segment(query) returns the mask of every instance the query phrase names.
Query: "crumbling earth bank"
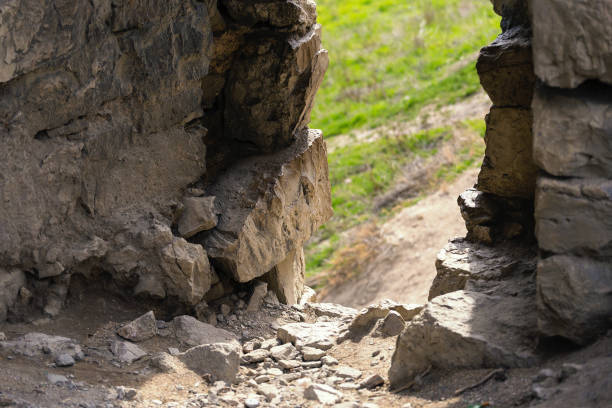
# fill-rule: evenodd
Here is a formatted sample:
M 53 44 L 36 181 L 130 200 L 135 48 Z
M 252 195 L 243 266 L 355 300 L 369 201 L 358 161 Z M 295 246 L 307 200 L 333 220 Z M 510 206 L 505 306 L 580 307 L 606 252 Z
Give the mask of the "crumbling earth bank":
M 327 52 L 322 48 L 314 3 L 309 0 L 239 1 L 151 0 L 39 1 L 13 0 L 0 4 L 0 283 L 0 319 L 18 320 L 34 312 L 57 315 L 71 286 L 71 278 L 77 276 L 129 295 L 156 300 L 184 311 L 233 290 L 233 282 L 247 282 L 271 272 L 266 278 L 283 301 L 293 301 L 302 295 L 304 264 L 301 247 L 310 234 L 331 215 L 326 149 L 320 132 L 308 131 L 309 112 L 327 65 Z

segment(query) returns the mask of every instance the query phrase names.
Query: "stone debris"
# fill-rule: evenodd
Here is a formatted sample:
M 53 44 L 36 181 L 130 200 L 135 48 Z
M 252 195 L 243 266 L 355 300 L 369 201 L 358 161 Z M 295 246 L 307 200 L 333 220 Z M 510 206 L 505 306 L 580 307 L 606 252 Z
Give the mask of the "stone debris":
M 291 323 L 283 326 L 278 329 L 277 336 L 283 343 L 290 342 L 294 344 L 299 351 L 303 347 L 312 347 L 324 350 L 328 350 L 334 345 L 343 325 L 339 322 L 316 322 L 312 324 L 304 323 Z
M 405 324 L 404 320 L 399 313 L 394 311 L 390 311 L 384 319 L 381 327 L 381 331 L 384 335 L 389 336 L 394 336 L 399 335 L 404 328 Z
M 300 362 L 296 360 L 279 360 L 278 363 L 280 367 L 286 370 L 290 370 L 295 369 L 301 366 Z
M 218 222 L 217 210 L 215 208 L 215 197 L 210 196 L 208 197 L 185 197 L 183 200 L 183 211 L 180 219 L 178 222 L 178 229 L 179 233 L 183 238 L 187 239 L 195 235 L 200 232 L 214 228 Z
M 65 376 L 51 373 L 47 373 L 46 377 L 48 382 L 54 385 L 68 384 L 71 381 Z
M 147 353 L 142 349 L 135 344 L 125 341 L 114 341 L 111 345 L 110 349 L 114 356 L 121 362 L 125 363 L 130 364 L 138 360 L 147 355 Z
M 360 388 L 364 388 L 369 389 L 375 388 L 384 384 L 384 378 L 378 374 L 373 374 L 368 377 L 362 381 L 359 385 Z
M 240 363 L 241 345 L 235 339 L 225 342 L 216 342 L 193 347 L 184 352 L 176 356 L 190 369 L 201 375 L 210 374 L 213 379 L 233 383 L 239 370 Z
M 268 291 L 267 288 L 268 286 L 266 282 L 259 281 L 254 284 L 253 291 L 248 303 L 246 310 L 248 312 L 254 312 L 259 310 L 266 295 Z
M 251 364 L 261 362 L 263 361 L 271 355 L 270 351 L 262 348 L 263 349 L 258 349 L 251 352 L 242 356 L 242 358 L 246 363 Z
M 311 347 L 304 347 L 300 350 L 303 356 L 304 361 L 316 361 L 321 360 L 321 359 L 324 355 L 325 357 L 326 351 Z
M 337 377 L 344 378 L 349 378 L 355 380 L 359 379 L 362 375 L 361 371 L 345 365 L 339 365 L 335 370 L 335 374 Z
M 84 356 L 81 346 L 74 340 L 69 338 L 58 336 L 53 336 L 35 332 L 31 332 L 13 340 L 0 342 L 0 348 L 8 351 L 12 353 L 33 357 L 47 354 L 57 358 L 59 355 L 66 354 L 70 356 L 75 360 L 81 360 Z
M 55 365 L 58 367 L 69 367 L 74 365 L 75 363 L 75 359 L 69 354 L 64 353 L 59 355 L 58 355 L 55 360 Z
M 272 358 L 276 360 L 292 360 L 296 358 L 299 354 L 298 350 L 293 345 L 292 343 L 285 343 L 285 344 L 272 347 L 269 352 Z M 304 353 L 303 348 L 301 353 Z
M 117 334 L 125 339 L 136 342 L 143 341 L 153 337 L 157 334 L 157 323 L 153 311 L 149 311 L 138 318 L 126 324 L 117 330 Z
M 335 389 L 334 388 L 324 384 L 312 384 L 306 388 L 304 392 L 304 396 L 306 399 L 313 400 L 325 405 L 331 405 L 340 402 L 343 396 L 340 392 Z
M 190 346 L 195 346 L 203 344 L 208 344 L 218 342 L 237 342 L 237 339 L 235 335 L 225 330 L 217 328 L 209 324 L 201 322 L 193 317 L 185 315 L 176 317 L 172 320 L 172 325 L 175 336 L 180 342 Z

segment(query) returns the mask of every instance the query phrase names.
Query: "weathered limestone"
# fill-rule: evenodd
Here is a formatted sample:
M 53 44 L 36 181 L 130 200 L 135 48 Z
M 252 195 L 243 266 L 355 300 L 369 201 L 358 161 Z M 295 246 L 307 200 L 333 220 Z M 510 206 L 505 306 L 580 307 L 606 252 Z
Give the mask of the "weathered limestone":
M 533 0 L 529 2 L 533 25 L 533 39 L 535 74 L 549 86 L 564 88 L 575 88 L 589 78 L 612 84 L 612 30 L 610 23 L 612 19 L 612 4 L 607 0 L 596 0 L 585 2 L 578 2 L 570 0 Z
M 535 120 L 534 125 L 534 159 L 541 168 L 553 176 L 562 176 L 606 178 L 612 178 L 612 88 L 601 85 L 582 86 L 574 91 L 565 90 L 561 91 L 545 87 L 539 87 L 535 95 L 533 106 Z
M 543 335 L 561 336 L 581 344 L 588 343 L 611 327 L 612 302 L 610 284 L 612 256 L 612 116 L 610 91 L 612 82 L 612 45 L 609 40 L 612 33 L 612 5 L 609 1 L 575 2 L 564 0 L 543 1 L 535 0 L 530 2 L 530 14 L 533 27 L 534 69 L 542 84 L 538 87 L 534 101 L 534 158 L 543 172 L 538 181 L 536 193 L 536 234 L 542 253 L 538 268 L 538 323 Z
M 215 229 L 205 233 L 202 242 L 211 258 L 237 281 L 246 282 L 264 274 L 283 261 L 307 239 L 315 229 L 332 215 L 325 145 L 320 131 L 302 131 L 293 145 L 276 154 L 249 158 L 237 164 L 228 172 L 220 176 L 218 181 L 209 188 L 209 193 L 216 196 L 219 204 L 224 210 Z
M 479 190 L 506 197 L 532 198 L 534 193 L 537 170 L 532 158 L 532 121 L 530 109 L 511 107 L 493 107 L 486 118 L 487 128 L 485 139 L 486 146 L 485 157 L 478 179 L 478 186 Z
M 542 333 L 549 336 L 562 336 L 570 339 L 578 343 L 585 343 L 585 339 L 590 339 L 595 337 L 612 324 L 610 312 L 612 308 L 612 264 L 607 260 L 599 261 L 589 258 L 564 255 L 555 255 L 539 261 L 537 278 L 538 296 L 537 300 L 539 313 L 538 320 L 539 328 Z
M 612 256 L 612 180 L 606 179 L 575 179 L 563 180 L 544 177 L 539 178 L 535 213 L 536 223 L 536 234 L 540 248 L 558 254 L 570 253 L 587 254 L 597 256 Z
M 498 245 L 494 247 L 472 242 L 462 238 L 458 238 L 449 242 L 439 253 L 436 262 L 437 273 L 429 292 L 429 301 L 444 294 L 465 289 L 469 280 L 484 281 L 500 281 L 536 271 L 537 254 L 533 247 L 510 243 Z
M 218 222 L 217 210 L 215 208 L 215 197 L 187 197 L 183 199 L 184 210 L 178 223 L 178 228 L 179 232 L 183 238 L 187 239 L 200 232 L 214 228 Z
M 268 282 L 269 289 L 273 291 L 281 302 L 285 304 L 298 304 L 304 291 L 305 269 L 305 264 L 303 247 L 300 246 L 289 253 L 285 259 L 274 267 L 265 277 Z
M 117 330 L 117 334 L 125 339 L 137 342 L 146 340 L 153 337 L 157 334 L 157 326 L 155 316 L 152 310 L 134 320 L 129 322 Z
M 525 367 L 535 363 L 536 326 L 535 300 L 532 289 L 531 298 L 528 293 L 518 296 L 498 296 L 466 291 L 458 291 L 436 297 L 427 304 L 422 312 L 409 323 L 399 337 L 389 373 L 391 387 L 400 387 L 425 371 L 430 365 L 439 368 L 473 368 L 506 366 L 511 367 Z M 518 288 L 519 293 L 526 290 Z
M 331 213 L 325 151 L 322 139 L 306 129 L 313 101 L 327 66 L 327 52 L 321 48 L 321 29 L 316 23 L 316 5 L 310 0 L 240 1 L 227 0 L 193 1 L 110 2 L 103 0 L 84 2 L 10 0 L 0 5 L 0 123 L 0 197 L 0 269 L 23 270 L 28 282 L 80 274 L 91 282 L 109 275 L 120 291 L 140 297 L 181 303 L 186 310 L 203 300 L 224 296 L 231 286 L 230 277 L 243 282 L 275 269 L 276 293 L 285 302 L 296 302 L 302 294 L 301 245 Z M 208 257 L 219 259 L 202 248 L 200 237 L 212 230 L 226 234 L 228 227 L 238 251 L 218 260 L 221 282 L 215 284 Z M 46 314 L 56 316 L 66 297 L 36 292 L 46 299 L 29 304 L 44 305 Z M 235 189 L 218 181 L 220 174 L 245 176 L 244 182 Z M 0 321 L 5 319 L 13 297 L 0 292 Z M 207 190 L 228 188 L 217 202 Z M 243 275 L 245 260 L 261 269 Z M 250 242 L 260 235 L 266 237 L 260 247 Z M 239 264 L 237 275 L 223 265 Z M 267 212 L 276 214 L 269 223 Z M 252 249 L 254 257 L 243 255 Z

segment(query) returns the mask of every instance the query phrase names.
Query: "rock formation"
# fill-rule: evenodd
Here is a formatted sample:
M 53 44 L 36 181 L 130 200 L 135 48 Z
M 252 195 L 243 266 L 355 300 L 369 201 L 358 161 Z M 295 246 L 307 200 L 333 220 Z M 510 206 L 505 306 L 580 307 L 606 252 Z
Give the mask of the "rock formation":
M 90 281 L 112 282 L 108 287 L 189 309 L 203 300 L 221 296 L 236 282 L 247 282 L 270 272 L 266 278 L 284 302 L 293 302 L 302 294 L 304 266 L 301 246 L 315 229 L 331 215 L 325 144 L 320 132 L 308 131 L 309 113 L 327 65 L 327 52 L 322 48 L 314 3 L 310 0 L 188 1 L 149 0 L 140 2 L 97 0 L 89 2 L 49 0 L 35 2 L 13 0 L 0 5 L 0 195 L 0 320 L 19 317 L 42 306 L 47 314 L 57 314 L 70 287 L 70 277 L 79 275 Z M 19 297 L 20 290 L 34 295 Z
M 538 359 L 537 342 L 548 337 L 562 337 L 578 344 L 589 344 L 612 326 L 612 175 L 612 108 L 611 49 L 612 2 L 601 0 L 586 3 L 567 0 L 492 0 L 496 12 L 502 16 L 502 34 L 490 45 L 482 49 L 476 66 L 481 82 L 494 104 L 486 120 L 486 153 L 476 186 L 460 195 L 458 203 L 468 231 L 467 237 L 453 240 L 438 254 L 437 274 L 430 291 L 429 302 L 400 335 L 389 373 L 391 385 L 399 387 L 416 379 L 431 366 L 441 368 L 492 367 L 518 367 L 533 365 Z

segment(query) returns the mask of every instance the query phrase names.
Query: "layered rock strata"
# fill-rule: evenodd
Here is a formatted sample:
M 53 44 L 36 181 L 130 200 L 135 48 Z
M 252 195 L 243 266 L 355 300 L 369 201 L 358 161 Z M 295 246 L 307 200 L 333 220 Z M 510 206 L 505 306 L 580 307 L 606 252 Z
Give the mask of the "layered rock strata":
M 70 287 L 70 276 L 78 274 L 91 281 L 104 277 L 116 287 L 142 297 L 195 306 L 223 282 L 249 281 L 274 269 L 279 293 L 292 292 L 281 299 L 291 302 L 301 294 L 303 269 L 302 243 L 331 214 L 325 145 L 320 134 L 307 129 L 310 110 L 327 65 L 327 52 L 322 49 L 313 1 L 155 1 L 138 2 L 98 0 L 87 2 L 50 0 L 35 3 L 13 0 L 0 6 L 0 278 L 5 284 L 0 292 L 0 319 L 22 315 L 29 309 L 45 308 L 49 315 L 57 313 Z M 236 250 L 211 243 L 213 234 L 223 236 Z M 235 185 L 222 180 L 239 179 Z

